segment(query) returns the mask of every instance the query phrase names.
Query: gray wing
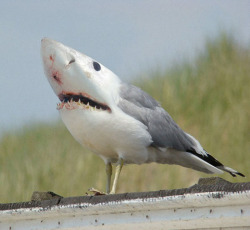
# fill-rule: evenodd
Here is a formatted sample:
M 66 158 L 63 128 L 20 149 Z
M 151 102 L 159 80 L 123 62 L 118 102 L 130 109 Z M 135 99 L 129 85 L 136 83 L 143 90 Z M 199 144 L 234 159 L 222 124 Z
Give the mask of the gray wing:
M 118 104 L 118 106 L 122 111 L 138 120 L 148 127 L 148 131 L 151 136 L 153 141 L 152 146 L 157 147 L 169 148 L 173 148 L 177 150 L 184 151 L 191 149 L 194 144 L 193 142 L 185 133 L 174 121 L 168 113 L 160 106 L 158 102 L 145 92 L 135 86 L 123 83 L 120 89 L 120 96 L 121 98 Z
M 204 150 L 205 154 L 201 154 L 196 151 L 196 145 L 190 137 L 176 124 L 168 113 L 149 95 L 140 89 L 134 86 L 122 83 L 120 90 L 120 96 L 121 98 L 118 104 L 118 106 L 122 111 L 140 121 L 148 127 L 148 131 L 151 136 L 153 141 L 152 146 L 159 148 L 159 147 L 172 148 L 181 151 L 189 152 L 190 153 L 204 161 L 207 164 L 204 165 L 200 160 L 198 163 L 194 159 L 196 158 L 189 158 L 189 155 L 183 159 L 177 160 L 176 163 L 186 167 L 192 168 L 202 172 L 211 173 L 219 173 L 223 170 L 229 173 L 233 176 L 239 175 L 244 177 L 244 175 L 230 168 L 225 166 Z M 207 163 L 211 165 L 214 167 L 209 168 Z M 214 169 L 216 168 L 220 171 Z M 178 156 L 182 157 L 183 155 Z

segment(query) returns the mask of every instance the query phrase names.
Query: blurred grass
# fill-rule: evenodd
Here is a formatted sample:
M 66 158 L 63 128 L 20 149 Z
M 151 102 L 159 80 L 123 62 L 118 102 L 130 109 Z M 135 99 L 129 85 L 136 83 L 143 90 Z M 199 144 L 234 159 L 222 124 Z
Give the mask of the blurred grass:
M 197 138 L 206 150 L 225 164 L 243 173 L 247 176 L 250 174 L 250 159 L 249 161 L 250 139 L 250 50 L 246 47 L 241 47 L 230 35 L 222 34 L 217 38 L 208 41 L 202 53 L 198 54 L 193 63 L 182 63 L 161 73 L 155 71 L 149 79 L 143 75 L 135 83 L 156 98 L 183 129 Z M 64 196 L 73 196 L 84 195 L 88 188 L 93 187 L 104 190 L 105 186 L 105 166 L 102 160 L 93 154 L 84 154 L 89 151 L 81 147 L 72 137 L 61 122 L 52 125 L 44 124 L 39 124 L 22 128 L 14 133 L 5 133 L 0 140 L 0 202 L 13 202 L 29 200 L 33 191 L 52 191 Z M 125 166 L 122 172 L 118 187 L 118 192 L 144 191 L 187 187 L 195 183 L 201 177 L 211 176 L 178 166 L 150 164 L 138 166 L 134 165 Z M 249 178 L 232 178 L 229 174 L 224 174 L 220 177 L 235 182 L 249 181 Z

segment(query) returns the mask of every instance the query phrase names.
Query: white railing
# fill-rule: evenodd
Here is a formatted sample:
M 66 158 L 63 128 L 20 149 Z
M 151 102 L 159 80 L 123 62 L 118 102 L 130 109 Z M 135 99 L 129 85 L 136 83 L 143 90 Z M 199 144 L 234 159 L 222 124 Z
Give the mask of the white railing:
M 246 229 L 250 228 L 250 183 L 233 184 L 229 183 L 203 184 L 184 189 L 152 192 L 144 193 L 135 193 L 90 197 L 90 196 L 66 198 L 58 198 L 50 200 L 11 204 L 0 204 L 0 229 L 26 229 L 99 229 L 184 229 L 225 229 L 229 228 L 234 229 Z

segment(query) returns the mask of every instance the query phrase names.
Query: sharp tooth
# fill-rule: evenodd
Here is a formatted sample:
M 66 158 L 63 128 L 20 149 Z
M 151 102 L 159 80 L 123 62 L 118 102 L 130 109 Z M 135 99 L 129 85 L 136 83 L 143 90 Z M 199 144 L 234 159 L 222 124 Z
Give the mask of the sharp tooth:
M 89 101 L 87 104 L 88 108 L 89 106 Z

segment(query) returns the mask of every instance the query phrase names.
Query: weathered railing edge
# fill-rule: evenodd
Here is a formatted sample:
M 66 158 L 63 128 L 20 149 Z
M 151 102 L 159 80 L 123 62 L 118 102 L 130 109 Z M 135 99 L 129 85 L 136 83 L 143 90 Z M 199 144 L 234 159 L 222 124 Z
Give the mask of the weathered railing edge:
M 93 205 L 103 203 L 118 202 L 126 200 L 130 200 L 141 199 L 141 200 L 165 197 L 179 196 L 191 194 L 210 193 L 214 196 L 218 196 L 218 198 L 228 193 L 239 193 L 244 192 L 250 190 L 250 182 L 240 183 L 232 183 L 218 177 L 214 177 L 210 178 L 201 178 L 198 183 L 188 188 L 177 189 L 169 190 L 164 190 L 145 192 L 127 193 L 115 194 L 111 195 L 91 196 L 84 196 L 60 198 L 50 199 L 51 200 L 32 201 L 0 204 L 0 212 L 6 210 L 16 210 L 26 208 L 37 208 L 48 209 L 54 206 L 63 205 L 72 205 L 81 203 Z
M 0 205 L 0 228 L 7 229 L 53 229 L 57 228 L 70 229 L 81 229 L 85 227 L 88 229 L 94 227 L 104 229 L 139 229 L 161 229 L 167 227 L 173 229 L 195 229 L 204 227 L 209 228 L 221 227 L 222 228 L 235 227 L 239 228 L 250 227 L 250 182 L 244 183 L 231 183 L 218 178 L 212 178 L 200 180 L 198 184 L 185 189 L 169 190 L 164 190 L 152 192 L 119 194 L 113 195 L 58 198 L 49 200 L 7 204 Z

